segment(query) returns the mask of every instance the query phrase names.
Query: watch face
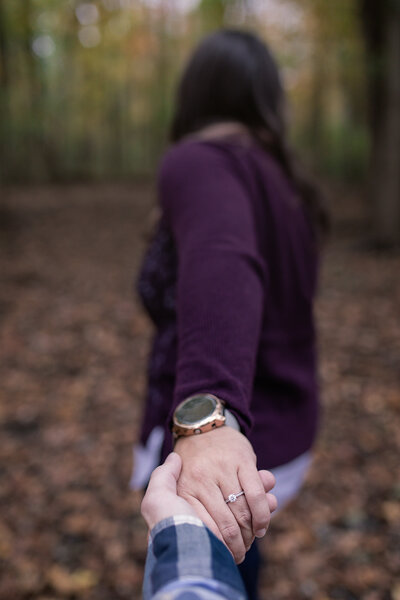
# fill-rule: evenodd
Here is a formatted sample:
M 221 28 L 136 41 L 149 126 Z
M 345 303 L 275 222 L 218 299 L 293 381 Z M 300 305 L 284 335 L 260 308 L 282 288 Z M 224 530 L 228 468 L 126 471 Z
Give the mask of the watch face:
M 183 425 L 192 425 L 211 415 L 214 411 L 217 404 L 215 399 L 205 395 L 198 395 L 189 399 L 176 411 L 175 415 L 178 422 Z

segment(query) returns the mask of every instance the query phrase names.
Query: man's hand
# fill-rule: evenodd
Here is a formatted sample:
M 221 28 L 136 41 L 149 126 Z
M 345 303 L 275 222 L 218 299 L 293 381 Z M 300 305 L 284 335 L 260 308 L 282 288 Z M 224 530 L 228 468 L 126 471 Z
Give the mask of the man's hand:
M 176 515 L 189 515 L 198 517 L 197 513 L 188 502 L 177 495 L 177 481 L 181 472 L 182 462 L 180 457 L 175 453 L 170 453 L 163 465 L 156 468 L 152 473 L 149 484 L 141 505 L 141 512 L 150 530 L 153 528 L 156 523 L 168 517 Z
M 232 428 L 225 426 L 204 434 L 178 438 L 174 451 L 181 456 L 183 465 L 178 484 L 178 494 L 194 508 L 198 516 L 228 547 L 237 563 L 242 562 L 255 537 L 262 537 L 266 532 L 270 519 L 270 514 L 277 506 L 276 498 L 271 494 L 267 494 L 275 484 L 274 476 L 267 471 L 257 471 L 256 458 L 251 445 L 245 436 Z M 225 501 L 230 494 L 236 494 L 242 490 L 246 493 L 227 505 Z

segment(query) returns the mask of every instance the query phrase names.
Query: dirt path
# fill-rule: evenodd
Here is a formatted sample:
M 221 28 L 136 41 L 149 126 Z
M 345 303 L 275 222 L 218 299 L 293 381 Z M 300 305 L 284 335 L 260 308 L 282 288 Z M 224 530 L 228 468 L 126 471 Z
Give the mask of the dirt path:
M 146 533 L 138 513 L 139 499 L 126 491 L 131 465 L 131 446 L 136 436 L 144 388 L 145 364 L 151 330 L 132 294 L 133 280 L 145 243 L 153 194 L 146 186 L 79 186 L 6 191 L 4 205 L 7 209 L 0 225 L 0 316 L 2 323 L 0 338 L 0 600 L 73 598 L 107 600 L 139 598 Z M 317 311 L 320 327 L 322 385 L 325 409 L 315 463 L 300 500 L 277 519 L 267 540 L 269 568 L 263 579 L 265 597 L 270 600 L 325 599 L 400 600 L 400 542 L 400 418 L 400 258 L 363 252 L 358 243 L 361 227 L 356 204 L 343 202 L 337 231 L 327 253 Z

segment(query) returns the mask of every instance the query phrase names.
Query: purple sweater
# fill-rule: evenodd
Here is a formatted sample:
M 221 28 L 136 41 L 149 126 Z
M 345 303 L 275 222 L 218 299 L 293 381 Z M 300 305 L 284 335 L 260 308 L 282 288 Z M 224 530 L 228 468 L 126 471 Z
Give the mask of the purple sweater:
M 252 443 L 258 459 L 258 468 L 272 468 L 290 461 L 310 448 L 315 437 L 317 421 L 316 361 L 313 307 L 317 275 L 317 253 L 313 233 L 300 201 L 280 166 L 255 143 L 245 143 L 238 138 L 211 140 L 186 140 L 172 147 L 165 155 L 159 173 L 159 196 L 162 214 L 158 229 L 146 255 L 139 280 L 139 293 L 157 329 L 149 362 L 148 394 L 140 442 L 145 443 L 152 429 L 160 424 L 167 428 L 163 456 L 173 448 L 169 427 L 174 409 L 185 397 L 198 392 L 209 392 L 221 398 L 237 418 L 243 432 Z

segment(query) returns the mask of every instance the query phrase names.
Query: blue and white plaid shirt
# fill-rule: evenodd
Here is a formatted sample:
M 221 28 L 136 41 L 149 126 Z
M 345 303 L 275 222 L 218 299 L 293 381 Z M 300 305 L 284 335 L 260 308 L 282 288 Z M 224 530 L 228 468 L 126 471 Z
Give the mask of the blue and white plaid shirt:
M 143 600 L 246 600 L 246 595 L 240 575 L 230 553 L 221 541 L 196 517 L 184 515 L 168 518 L 158 523 L 151 531 L 146 563 L 143 591 Z

